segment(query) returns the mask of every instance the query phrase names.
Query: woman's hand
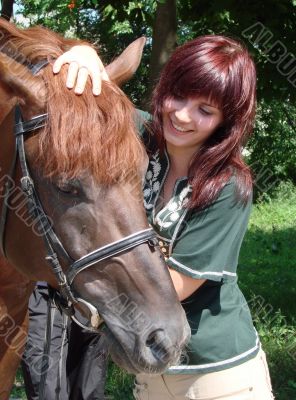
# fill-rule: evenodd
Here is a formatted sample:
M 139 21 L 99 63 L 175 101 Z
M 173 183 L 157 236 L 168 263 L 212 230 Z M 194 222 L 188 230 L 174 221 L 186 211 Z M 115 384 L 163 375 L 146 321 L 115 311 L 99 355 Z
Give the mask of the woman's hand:
M 73 47 L 58 58 L 53 65 L 53 71 L 55 74 L 59 72 L 64 64 L 69 64 L 69 68 L 67 77 L 66 86 L 70 89 L 75 88 L 74 90 L 76 94 L 81 94 L 83 93 L 89 74 L 92 80 L 93 94 L 98 96 L 101 92 L 101 86 L 102 80 L 110 80 L 101 60 L 94 49 L 86 45 L 79 45 Z

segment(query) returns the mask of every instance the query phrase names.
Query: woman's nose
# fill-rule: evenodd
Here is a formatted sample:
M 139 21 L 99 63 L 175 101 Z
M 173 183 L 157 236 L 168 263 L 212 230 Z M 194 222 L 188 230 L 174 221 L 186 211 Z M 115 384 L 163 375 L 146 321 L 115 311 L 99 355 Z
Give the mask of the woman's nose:
M 190 108 L 186 105 L 185 105 L 175 110 L 175 115 L 176 119 L 180 122 L 187 123 L 191 122 L 192 118 L 191 117 Z

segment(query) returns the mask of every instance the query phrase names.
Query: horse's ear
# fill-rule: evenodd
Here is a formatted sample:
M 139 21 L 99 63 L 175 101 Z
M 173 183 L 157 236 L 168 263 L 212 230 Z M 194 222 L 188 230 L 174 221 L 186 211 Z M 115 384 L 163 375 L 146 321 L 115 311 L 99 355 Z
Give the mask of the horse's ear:
M 45 105 L 46 95 L 47 91 L 43 79 L 32 75 L 28 68 L 9 57 L 5 53 L 0 53 L 0 85 L 4 90 L 6 92 L 11 94 L 11 96 L 19 98 L 24 103 L 33 107 L 35 106 L 41 108 Z
M 146 42 L 146 37 L 141 37 L 133 42 L 123 51 L 119 57 L 106 67 L 106 70 L 111 80 L 119 85 L 130 79 L 133 75 L 137 69 L 141 61 L 144 46 Z

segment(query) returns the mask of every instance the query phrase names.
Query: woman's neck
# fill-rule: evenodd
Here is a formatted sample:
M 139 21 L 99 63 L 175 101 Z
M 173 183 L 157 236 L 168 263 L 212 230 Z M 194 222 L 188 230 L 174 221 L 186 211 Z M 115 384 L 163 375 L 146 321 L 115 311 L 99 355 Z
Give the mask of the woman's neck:
M 183 177 L 188 175 L 188 171 L 190 163 L 194 154 L 195 154 L 197 150 L 195 147 L 194 149 L 188 148 L 179 147 L 171 146 L 168 142 L 166 145 L 168 154 L 170 159 L 170 168 L 176 177 L 177 178 Z

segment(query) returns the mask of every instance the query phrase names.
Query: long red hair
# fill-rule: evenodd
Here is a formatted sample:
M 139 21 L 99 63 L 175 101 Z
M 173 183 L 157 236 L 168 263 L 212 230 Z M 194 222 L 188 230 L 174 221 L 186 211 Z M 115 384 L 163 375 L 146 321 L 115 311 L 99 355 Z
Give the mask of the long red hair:
M 249 168 L 245 163 L 242 156 L 242 149 L 253 129 L 256 103 L 256 70 L 253 60 L 244 45 L 232 39 L 223 36 L 210 35 L 199 37 L 177 48 L 164 68 L 153 95 L 152 103 L 153 121 L 152 126 L 161 150 L 165 147 L 162 124 L 162 107 L 165 99 L 176 96 L 191 97 L 202 95 L 209 98 L 220 107 L 223 113 L 223 123 L 200 148 L 196 153 L 190 164 L 188 176 L 193 190 L 189 207 L 201 209 L 210 205 L 217 197 L 222 189 L 232 176 L 236 176 L 236 183 L 237 199 L 243 202 L 248 200 L 252 191 L 252 176 Z

